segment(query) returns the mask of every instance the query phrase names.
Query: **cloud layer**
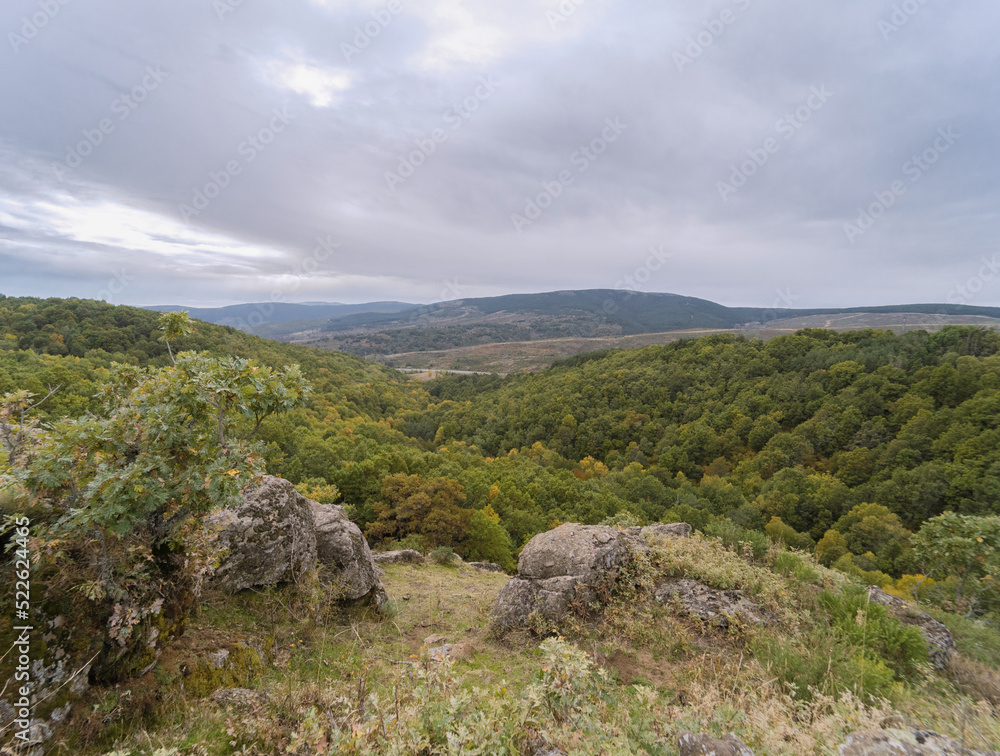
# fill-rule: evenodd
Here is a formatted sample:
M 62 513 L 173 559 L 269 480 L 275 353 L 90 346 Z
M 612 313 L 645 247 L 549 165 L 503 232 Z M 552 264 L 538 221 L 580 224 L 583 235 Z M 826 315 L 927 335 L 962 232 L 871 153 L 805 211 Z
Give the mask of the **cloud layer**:
M 161 5 L 108 0 L 9 0 L 0 11 L 0 254 L 0 293 L 107 298 L 118 303 L 208 305 L 275 298 L 291 301 L 435 300 L 523 291 L 630 286 L 695 295 L 733 305 L 834 306 L 930 301 L 1000 305 L 1000 271 L 994 271 L 1000 231 L 997 172 L 999 6 L 988 0 L 949 5 L 928 0 L 846 0 L 826 7 L 765 0 L 722 0 L 708 4 L 653 0 L 283 0 L 175 0 Z M 651 248 L 662 250 L 656 271 L 646 266 Z

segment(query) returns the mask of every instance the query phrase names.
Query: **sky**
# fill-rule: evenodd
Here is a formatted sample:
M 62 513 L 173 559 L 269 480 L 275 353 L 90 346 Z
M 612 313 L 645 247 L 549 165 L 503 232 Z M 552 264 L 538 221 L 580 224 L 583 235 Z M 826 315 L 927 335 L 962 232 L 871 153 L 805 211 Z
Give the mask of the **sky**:
M 0 294 L 104 299 L 115 304 L 215 306 L 241 302 L 398 300 L 419 303 L 520 292 L 597 288 L 679 293 L 733 305 L 772 307 L 837 307 L 925 302 L 1000 306 L 1000 45 L 1000 7 L 995 0 L 838 0 L 835 4 L 764 0 L 244 0 L 3 0 L 0 14 Z

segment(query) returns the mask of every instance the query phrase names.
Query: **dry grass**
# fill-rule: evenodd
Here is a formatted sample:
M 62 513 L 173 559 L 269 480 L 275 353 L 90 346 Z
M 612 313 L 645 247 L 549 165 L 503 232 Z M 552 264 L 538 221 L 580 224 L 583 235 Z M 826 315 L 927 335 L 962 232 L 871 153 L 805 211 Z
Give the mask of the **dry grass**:
M 381 753 L 419 753 L 416 739 L 431 713 L 445 721 L 450 706 L 466 701 L 460 723 L 480 715 L 496 723 L 528 711 L 525 695 L 541 674 L 538 638 L 515 632 L 498 641 L 486 635 L 488 612 L 507 577 L 463 567 L 391 565 L 383 579 L 392 600 L 384 619 L 363 611 L 318 610 L 307 586 L 214 600 L 202 609 L 170 664 L 173 670 L 235 637 L 264 636 L 274 645 L 273 661 L 251 684 L 266 700 L 251 710 L 228 708 L 181 693 L 161 669 L 155 715 L 118 733 L 117 743 L 101 738 L 63 751 L 88 756 L 118 749 L 122 753 L 204 756 L 264 753 Z M 643 752 L 634 739 L 636 727 L 644 728 L 652 753 L 671 753 L 679 731 L 734 732 L 759 754 L 833 756 L 848 733 L 894 721 L 937 730 L 980 749 L 1000 747 L 1000 721 L 994 708 L 997 671 L 963 659 L 953 669 L 954 683 L 931 671 L 923 684 L 901 688 L 897 700 L 866 704 L 849 693 L 836 698 L 817 693 L 809 702 L 797 701 L 747 649 L 753 628 L 713 629 L 631 594 L 618 597 L 601 618 L 575 619 L 561 628 L 596 666 L 611 673 L 605 688 L 582 721 L 584 737 L 537 720 L 532 726 L 556 739 L 570 753 L 594 753 L 596 741 L 607 755 Z M 660 542 L 652 552 L 651 568 L 692 577 L 721 588 L 740 588 L 795 622 L 778 629 L 782 633 L 809 621 L 800 604 L 801 586 L 704 538 Z M 455 646 L 455 661 L 439 666 L 422 655 L 431 637 Z M 333 734 L 356 728 L 363 745 L 333 747 Z M 122 690 L 99 692 L 107 698 L 101 712 L 129 695 Z M 135 684 L 148 692 L 157 686 L 156 671 Z M 836 579 L 821 571 L 821 586 Z

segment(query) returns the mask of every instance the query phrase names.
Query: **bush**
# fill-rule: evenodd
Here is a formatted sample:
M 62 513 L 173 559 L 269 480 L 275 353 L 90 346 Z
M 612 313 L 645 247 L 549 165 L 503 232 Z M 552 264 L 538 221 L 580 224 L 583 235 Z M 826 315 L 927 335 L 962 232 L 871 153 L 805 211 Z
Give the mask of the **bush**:
M 884 661 L 893 671 L 897 679 L 912 679 L 917 675 L 919 666 L 929 660 L 927 645 L 923 637 L 915 627 L 904 625 L 897 619 L 889 615 L 886 607 L 870 601 L 867 589 L 859 586 L 849 586 L 840 593 L 826 591 L 820 595 L 819 602 L 830 618 L 831 625 L 840 639 L 847 641 L 859 649 L 864 656 L 873 661 Z
M 683 522 L 691 525 L 694 530 L 699 530 L 705 533 L 709 523 L 716 519 L 708 510 L 696 508 L 686 504 L 680 504 L 665 511 L 663 515 L 660 519 L 663 523 L 678 523 Z
M 749 552 L 755 560 L 760 560 L 767 554 L 770 547 L 770 540 L 765 534 L 743 528 L 727 520 L 719 519 L 708 524 L 704 530 L 705 534 L 711 537 L 719 539 L 725 546 L 740 552 Z
M 812 538 L 806 534 L 800 533 L 790 526 L 784 523 L 780 517 L 774 516 L 764 528 L 766 534 L 772 539 L 783 543 L 789 548 L 807 551 L 812 551 L 816 545 Z
M 432 550 L 429 555 L 430 559 L 437 564 L 444 566 L 454 565 L 457 560 L 458 556 L 451 547 L 445 546 L 441 546 Z
M 820 576 L 818 571 L 810 566 L 799 556 L 788 552 L 782 551 L 776 555 L 773 568 L 775 572 L 787 577 L 791 576 L 802 582 L 815 583 L 820 583 Z
M 804 638 L 801 647 L 793 646 L 771 637 L 757 639 L 749 644 L 753 653 L 789 690 L 789 694 L 797 700 L 810 701 L 818 694 L 838 698 L 842 692 L 850 691 L 866 702 L 881 698 L 891 698 L 895 692 L 893 671 L 881 660 L 869 658 L 839 641 L 830 629 L 818 628 Z

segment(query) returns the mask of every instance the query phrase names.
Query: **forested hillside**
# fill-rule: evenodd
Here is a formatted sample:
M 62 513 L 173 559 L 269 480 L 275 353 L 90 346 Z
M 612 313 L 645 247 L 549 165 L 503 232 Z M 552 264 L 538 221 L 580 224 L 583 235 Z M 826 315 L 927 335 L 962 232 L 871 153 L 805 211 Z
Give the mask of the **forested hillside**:
M 514 377 L 450 376 L 423 385 L 355 357 L 258 339 L 230 328 L 201 323 L 175 347 L 254 358 L 272 366 L 300 364 L 312 388 L 306 407 L 267 420 L 262 429 L 268 471 L 284 476 L 316 499 L 342 503 L 377 545 L 449 546 L 466 556 L 512 564 L 518 548 L 534 535 L 564 521 L 636 523 L 681 520 L 754 549 L 767 548 L 767 535 L 816 553 L 821 561 L 885 584 L 927 569 L 911 538 L 927 520 L 948 511 L 966 515 L 1000 514 L 1000 334 L 955 326 L 934 334 L 806 330 L 765 343 L 725 334 L 642 349 L 573 357 L 540 374 Z M 24 388 L 41 395 L 60 387 L 41 409 L 50 418 L 84 413 L 112 361 L 163 366 L 170 359 L 156 332 L 158 314 L 85 300 L 0 299 L 0 395 Z M 992 583 L 976 584 L 986 610 Z

